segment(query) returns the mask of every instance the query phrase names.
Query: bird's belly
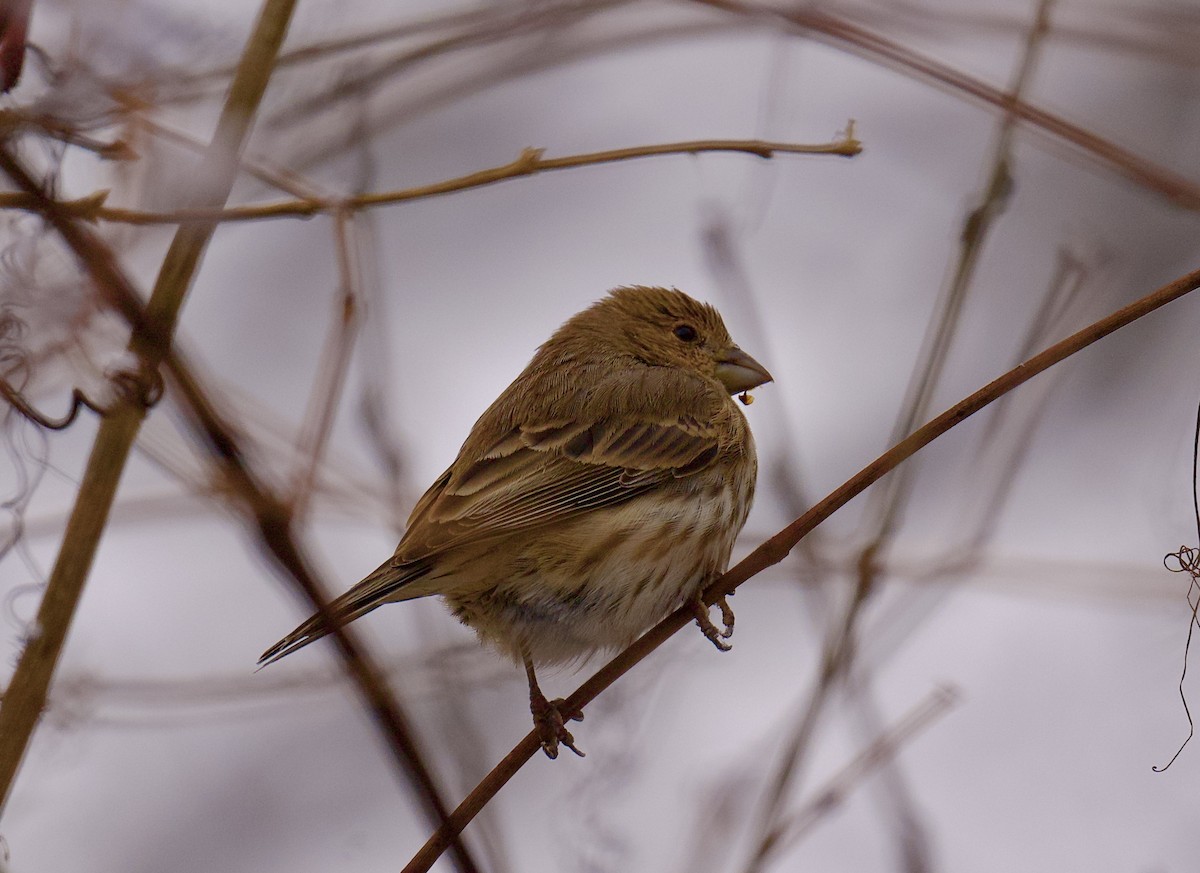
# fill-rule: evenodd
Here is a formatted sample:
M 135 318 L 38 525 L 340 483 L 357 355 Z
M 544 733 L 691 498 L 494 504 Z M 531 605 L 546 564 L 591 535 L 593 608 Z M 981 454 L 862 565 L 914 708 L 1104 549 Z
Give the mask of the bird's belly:
M 447 600 L 457 616 L 478 632 L 482 639 L 519 657 L 523 648 L 538 664 L 571 662 L 598 651 L 624 647 L 726 569 L 734 538 L 745 518 L 731 519 L 736 501 L 723 488 L 710 491 L 704 498 L 664 504 L 660 501 L 635 501 L 553 535 L 533 540 L 486 589 L 467 596 L 447 594 Z

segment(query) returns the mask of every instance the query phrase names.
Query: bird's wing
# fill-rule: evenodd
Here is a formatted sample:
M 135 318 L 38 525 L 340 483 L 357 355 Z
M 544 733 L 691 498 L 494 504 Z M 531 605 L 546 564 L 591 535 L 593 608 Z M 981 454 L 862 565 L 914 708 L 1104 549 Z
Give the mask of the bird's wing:
M 440 478 L 418 504 L 394 560 L 399 564 L 434 554 L 468 540 L 485 540 L 556 523 L 587 511 L 618 505 L 668 480 L 690 476 L 711 464 L 718 457 L 722 423 L 666 409 L 602 417 L 582 417 L 516 425 L 472 460 L 462 458 Z
M 605 385 L 595 386 L 581 414 L 571 417 L 546 415 L 521 423 L 497 427 L 486 412 L 454 465 L 435 481 L 416 505 L 394 557 L 329 605 L 330 612 L 342 625 L 386 602 L 426 596 L 439 590 L 434 581 L 438 554 L 467 541 L 485 543 L 516 532 L 548 526 L 591 510 L 618 505 L 665 482 L 690 476 L 713 464 L 740 417 L 726 397 L 675 373 L 651 373 L 639 383 L 613 380 L 629 397 L 627 403 L 604 393 Z M 259 663 L 270 663 L 324 636 L 330 629 L 315 615 L 265 653 Z

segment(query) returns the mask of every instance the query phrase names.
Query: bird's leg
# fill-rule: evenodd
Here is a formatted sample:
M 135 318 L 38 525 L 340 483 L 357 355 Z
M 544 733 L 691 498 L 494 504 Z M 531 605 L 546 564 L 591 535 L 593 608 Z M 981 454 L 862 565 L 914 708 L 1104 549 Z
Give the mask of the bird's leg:
M 727 597 L 723 596 L 717 601 L 717 605 L 720 609 L 724 630 L 721 634 L 723 639 L 728 639 L 732 637 L 734 629 L 735 619 L 734 613 L 728 601 Z
M 724 631 L 719 631 L 709 616 L 708 606 L 704 602 L 699 592 L 689 602 L 699 627 L 706 638 L 720 651 L 728 651 L 732 648 L 731 644 L 723 641 L 732 636 L 734 625 L 734 614 L 725 597 L 721 597 L 717 602 L 720 609 L 724 627 Z
M 558 756 L 558 747 L 560 743 L 580 757 L 584 757 L 585 753 L 575 747 L 573 735 L 565 727 L 564 720 L 583 721 L 583 712 L 565 713 L 562 708 L 565 701 L 560 698 L 550 701 L 546 699 L 537 682 L 532 661 L 528 653 L 522 651 L 530 692 L 530 708 L 543 751 L 551 760 Z

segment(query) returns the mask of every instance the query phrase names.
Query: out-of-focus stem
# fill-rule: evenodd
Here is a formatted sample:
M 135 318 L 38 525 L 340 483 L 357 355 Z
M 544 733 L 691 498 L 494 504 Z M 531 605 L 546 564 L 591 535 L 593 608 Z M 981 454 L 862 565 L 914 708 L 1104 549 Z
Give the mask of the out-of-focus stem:
M 16 775 L 45 704 L 48 690 L 106 523 L 128 455 L 148 409 L 147 399 L 161 363 L 169 352 L 176 320 L 195 270 L 215 224 L 196 224 L 179 228 L 165 258 L 140 324 L 135 325 L 129 345 L 141 371 L 134 378 L 139 390 L 126 392 L 101 423 L 46 591 L 27 642 L 0 707 L 0 808 L 7 802 Z M 214 137 L 198 171 L 208 184 L 204 205 L 219 207 L 227 198 L 236 170 L 235 156 L 240 151 L 270 77 L 294 7 L 295 0 L 266 0 L 242 57 L 220 117 Z M 29 177 L 8 150 L 0 150 L 0 167 L 19 185 Z

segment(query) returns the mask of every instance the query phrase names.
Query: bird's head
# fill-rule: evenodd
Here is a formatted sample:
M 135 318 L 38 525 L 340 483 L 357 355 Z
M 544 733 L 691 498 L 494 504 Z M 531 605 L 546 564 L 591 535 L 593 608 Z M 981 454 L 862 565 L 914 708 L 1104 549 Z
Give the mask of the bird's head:
M 730 394 L 737 394 L 771 381 L 772 377 L 766 369 L 734 343 L 716 309 L 677 290 L 658 287 L 630 286 L 618 288 L 576 318 L 615 345 L 618 351 L 630 354 L 649 365 L 683 368 L 720 381 Z

